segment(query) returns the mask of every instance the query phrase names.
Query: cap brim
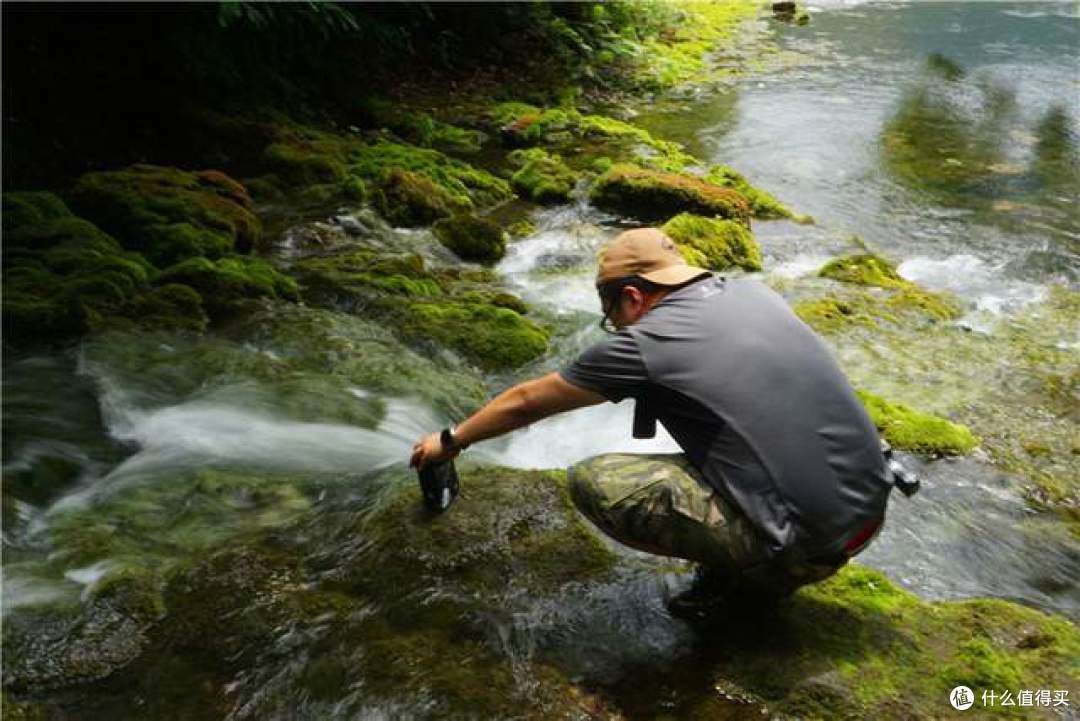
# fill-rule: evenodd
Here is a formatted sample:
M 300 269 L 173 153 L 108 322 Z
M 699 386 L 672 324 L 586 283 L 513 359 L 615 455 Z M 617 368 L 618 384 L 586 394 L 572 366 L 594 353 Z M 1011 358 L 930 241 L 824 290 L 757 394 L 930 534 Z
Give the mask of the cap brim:
M 708 270 L 684 264 L 677 264 L 647 273 L 638 274 L 643 278 L 659 285 L 669 286 L 680 285 L 703 275 L 711 274 Z

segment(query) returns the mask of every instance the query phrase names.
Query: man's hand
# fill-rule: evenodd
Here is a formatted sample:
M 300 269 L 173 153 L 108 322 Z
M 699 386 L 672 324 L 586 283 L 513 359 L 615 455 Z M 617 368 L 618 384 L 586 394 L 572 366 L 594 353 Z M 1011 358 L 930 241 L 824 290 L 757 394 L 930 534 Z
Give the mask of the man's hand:
M 444 451 L 439 433 L 433 433 L 419 439 L 414 445 L 410 461 L 410 467 L 420 469 L 430 462 L 440 462 L 456 458 L 460 452 L 460 448 Z

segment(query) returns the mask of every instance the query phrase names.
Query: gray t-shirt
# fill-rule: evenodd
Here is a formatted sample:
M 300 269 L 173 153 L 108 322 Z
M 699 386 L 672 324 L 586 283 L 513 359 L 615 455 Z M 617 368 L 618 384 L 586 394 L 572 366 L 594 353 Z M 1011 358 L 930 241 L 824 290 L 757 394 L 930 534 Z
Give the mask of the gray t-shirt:
M 560 373 L 567 382 L 598 393 L 615 403 L 632 396 L 669 431 L 694 466 L 722 496 L 742 509 L 765 535 L 775 555 L 796 551 L 808 557 L 836 554 L 863 523 L 883 515 L 891 484 L 875 427 L 824 343 L 796 316 L 781 297 L 755 280 L 709 277 L 672 292 L 651 308 L 639 321 L 591 347 Z

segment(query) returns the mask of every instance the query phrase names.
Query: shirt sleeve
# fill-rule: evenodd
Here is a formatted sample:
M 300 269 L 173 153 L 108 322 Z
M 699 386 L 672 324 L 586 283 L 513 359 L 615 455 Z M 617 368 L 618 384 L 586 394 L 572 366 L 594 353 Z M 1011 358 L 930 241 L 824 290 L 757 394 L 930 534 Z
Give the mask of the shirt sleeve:
M 561 378 L 572 384 L 600 394 L 612 402 L 618 402 L 629 396 L 638 396 L 644 393 L 649 381 L 647 370 L 635 340 L 629 333 L 622 332 L 608 337 L 584 351 L 576 360 L 560 371 Z

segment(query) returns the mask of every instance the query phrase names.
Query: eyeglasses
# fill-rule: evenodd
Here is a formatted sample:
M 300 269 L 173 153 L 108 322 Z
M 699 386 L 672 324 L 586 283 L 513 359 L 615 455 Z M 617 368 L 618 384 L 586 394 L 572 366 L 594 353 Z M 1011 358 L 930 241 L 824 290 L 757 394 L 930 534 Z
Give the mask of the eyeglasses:
M 637 280 L 637 276 L 629 276 L 609 281 L 598 288 L 601 304 L 602 316 L 598 325 L 605 333 L 614 334 L 619 331 L 611 317 L 621 300 L 622 290 L 627 287 L 634 284 Z

